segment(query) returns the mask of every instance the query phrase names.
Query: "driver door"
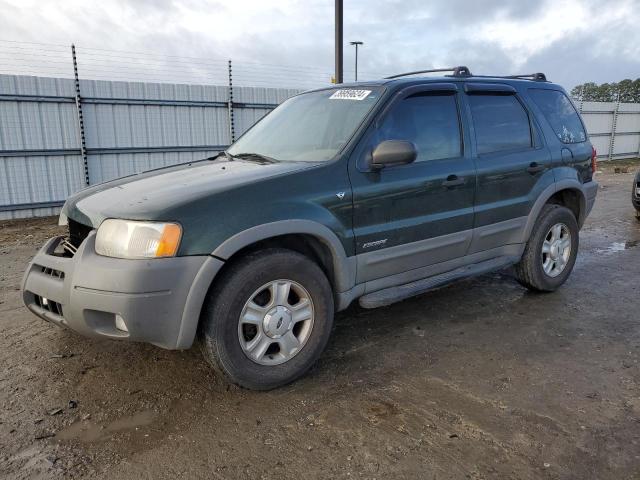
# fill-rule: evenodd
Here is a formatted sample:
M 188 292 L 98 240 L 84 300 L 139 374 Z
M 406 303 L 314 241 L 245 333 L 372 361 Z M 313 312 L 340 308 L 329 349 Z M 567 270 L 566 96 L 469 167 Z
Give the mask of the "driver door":
M 453 82 L 410 87 L 400 92 L 374 122 L 353 155 L 349 166 L 353 192 L 353 220 L 358 262 L 357 284 L 408 272 L 414 272 L 395 281 L 387 279 L 380 287 L 425 277 L 423 268 L 461 257 L 466 254 L 472 237 L 476 175 L 475 166 L 465 139 L 469 135 L 461 120 L 457 86 Z M 413 142 L 417 150 L 417 158 L 413 163 L 374 170 L 370 167 L 371 151 L 384 140 L 401 140 Z

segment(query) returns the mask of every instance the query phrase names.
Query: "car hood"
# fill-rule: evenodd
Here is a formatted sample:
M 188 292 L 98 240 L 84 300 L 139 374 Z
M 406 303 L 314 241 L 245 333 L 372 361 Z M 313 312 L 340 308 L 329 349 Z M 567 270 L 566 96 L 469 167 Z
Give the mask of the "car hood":
M 261 181 L 275 176 L 313 167 L 313 164 L 302 162 L 291 162 L 261 163 L 236 159 L 235 160 L 205 160 L 148 171 L 89 187 L 69 197 L 62 210 L 62 214 L 80 223 L 97 228 L 105 218 L 120 218 L 136 220 L 180 220 L 166 217 L 170 212 L 181 206 L 239 186 Z

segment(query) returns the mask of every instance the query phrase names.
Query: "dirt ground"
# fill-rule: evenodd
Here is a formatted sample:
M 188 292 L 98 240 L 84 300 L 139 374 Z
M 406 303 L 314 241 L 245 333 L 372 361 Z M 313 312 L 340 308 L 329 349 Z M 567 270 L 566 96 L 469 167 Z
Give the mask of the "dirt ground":
M 44 240 L 57 232 L 54 218 L 0 223 L 0 478 L 93 478 L 326 479 L 330 478 L 513 479 L 640 479 L 640 223 L 635 220 L 629 197 L 635 164 L 628 173 L 614 174 L 610 164 L 598 178 L 602 185 L 595 208 L 582 232 L 579 260 L 567 284 L 554 294 L 530 294 L 513 280 L 508 271 L 478 277 L 376 311 L 353 307 L 338 315 L 336 328 L 326 353 L 310 374 L 293 385 L 267 393 L 255 393 L 224 385 L 202 360 L 198 349 L 176 353 L 145 345 L 86 339 L 37 319 L 21 305 L 19 286 L 25 265 Z

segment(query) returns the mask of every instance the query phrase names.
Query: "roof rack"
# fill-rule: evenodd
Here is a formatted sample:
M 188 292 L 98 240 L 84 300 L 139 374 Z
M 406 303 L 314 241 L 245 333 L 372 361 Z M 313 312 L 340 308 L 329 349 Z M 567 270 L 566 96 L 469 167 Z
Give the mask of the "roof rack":
M 529 79 L 535 81 L 547 81 L 546 75 L 544 73 L 538 72 L 537 73 L 527 74 L 517 75 L 513 75 L 500 77 L 498 78 L 520 79 Z
M 472 75 L 468 67 L 464 66 L 458 66 L 456 67 L 448 68 L 444 68 L 424 70 L 414 71 L 395 75 L 384 78 L 387 79 L 393 79 L 417 74 L 428 73 L 452 72 L 454 77 L 471 77 Z
M 471 72 L 468 67 L 464 66 L 456 66 L 458 67 L 423 70 L 415 71 L 393 75 L 394 76 L 385 77 L 385 79 L 393 79 L 417 74 L 428 73 L 451 72 L 453 77 L 471 77 L 475 76 Z M 520 79 L 526 79 L 536 81 L 546 82 L 547 78 L 545 74 L 540 72 L 536 72 L 538 73 L 513 75 L 507 76 L 479 75 L 475 77 L 488 78 Z

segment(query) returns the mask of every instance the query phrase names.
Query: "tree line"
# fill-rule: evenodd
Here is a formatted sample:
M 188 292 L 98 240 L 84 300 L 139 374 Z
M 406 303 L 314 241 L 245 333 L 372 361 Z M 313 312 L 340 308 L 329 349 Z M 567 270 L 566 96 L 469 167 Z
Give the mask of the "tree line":
M 581 99 L 585 101 L 608 102 L 613 102 L 618 101 L 628 103 L 640 103 L 640 78 L 634 80 L 626 79 L 619 82 L 598 84 L 590 82 L 574 87 L 571 91 L 571 96 L 577 99 Z

